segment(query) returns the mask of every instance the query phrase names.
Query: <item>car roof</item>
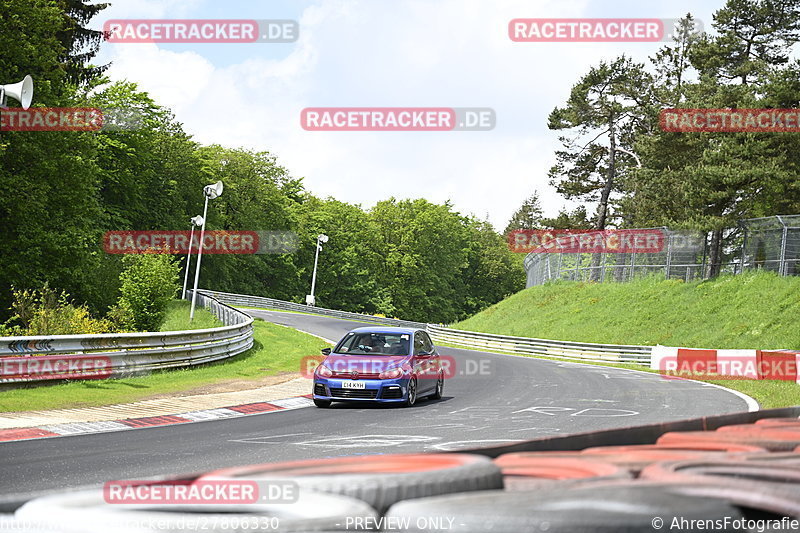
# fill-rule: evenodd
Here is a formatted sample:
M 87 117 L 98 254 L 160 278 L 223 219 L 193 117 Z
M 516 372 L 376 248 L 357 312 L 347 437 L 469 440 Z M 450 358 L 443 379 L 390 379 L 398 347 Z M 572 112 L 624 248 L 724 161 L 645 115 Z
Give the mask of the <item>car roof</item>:
M 411 334 L 419 330 L 413 328 L 401 327 L 379 326 L 368 326 L 366 327 L 362 327 L 351 330 L 352 332 L 359 333 L 388 333 Z

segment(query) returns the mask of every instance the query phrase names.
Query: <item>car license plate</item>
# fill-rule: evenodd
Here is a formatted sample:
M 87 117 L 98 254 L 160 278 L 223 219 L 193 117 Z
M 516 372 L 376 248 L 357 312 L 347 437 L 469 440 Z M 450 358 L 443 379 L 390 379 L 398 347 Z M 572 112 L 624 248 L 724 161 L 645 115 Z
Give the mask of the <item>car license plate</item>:
M 362 381 L 343 381 L 342 384 L 342 388 L 351 389 L 365 389 L 366 387 L 366 383 Z

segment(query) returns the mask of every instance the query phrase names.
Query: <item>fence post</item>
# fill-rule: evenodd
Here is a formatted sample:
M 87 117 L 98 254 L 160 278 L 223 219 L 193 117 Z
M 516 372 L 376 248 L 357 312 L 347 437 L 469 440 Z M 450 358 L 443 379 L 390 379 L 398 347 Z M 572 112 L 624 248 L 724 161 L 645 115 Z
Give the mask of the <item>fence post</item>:
M 747 226 L 744 225 L 741 220 L 737 222 L 743 229 L 743 238 L 741 256 L 740 263 L 740 269 L 739 274 L 742 274 L 745 268 L 746 256 L 746 250 L 748 230 Z
M 631 262 L 629 274 L 629 281 L 633 280 L 634 276 L 635 260 L 636 254 L 634 253 L 630 253 L 631 258 Z
M 671 253 L 672 233 L 668 231 L 668 229 L 664 227 L 664 232 L 666 236 L 667 240 L 666 262 L 665 269 L 665 279 L 670 279 L 671 263 Z
M 781 251 L 780 255 L 779 272 L 780 276 L 787 276 L 786 259 L 786 251 L 788 235 L 788 227 L 781 217 L 782 216 L 776 215 L 776 217 L 782 225 Z

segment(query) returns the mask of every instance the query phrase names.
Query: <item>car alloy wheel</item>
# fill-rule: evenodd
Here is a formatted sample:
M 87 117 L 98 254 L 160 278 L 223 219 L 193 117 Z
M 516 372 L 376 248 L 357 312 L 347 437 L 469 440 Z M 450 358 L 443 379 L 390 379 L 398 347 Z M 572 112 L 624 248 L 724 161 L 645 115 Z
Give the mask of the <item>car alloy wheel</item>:
M 407 395 L 405 403 L 405 407 L 411 407 L 416 403 L 417 397 L 417 380 L 415 376 L 412 376 L 409 381 L 407 387 Z
M 440 373 L 437 382 L 435 392 L 431 397 L 431 398 L 436 400 L 441 399 L 443 394 L 443 390 L 444 378 L 443 373 Z

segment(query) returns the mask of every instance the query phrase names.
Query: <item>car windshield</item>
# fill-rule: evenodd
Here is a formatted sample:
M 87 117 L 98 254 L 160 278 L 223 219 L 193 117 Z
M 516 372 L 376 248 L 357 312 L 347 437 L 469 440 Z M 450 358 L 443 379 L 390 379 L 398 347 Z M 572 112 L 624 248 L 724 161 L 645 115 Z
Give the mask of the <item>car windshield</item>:
M 364 354 L 377 355 L 409 355 L 410 338 L 410 334 L 372 332 L 362 333 L 351 332 L 341 341 L 334 351 L 343 354 L 356 354 L 360 355 Z

